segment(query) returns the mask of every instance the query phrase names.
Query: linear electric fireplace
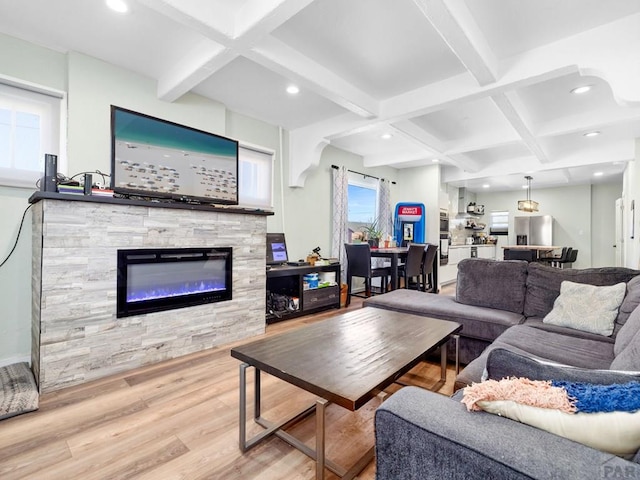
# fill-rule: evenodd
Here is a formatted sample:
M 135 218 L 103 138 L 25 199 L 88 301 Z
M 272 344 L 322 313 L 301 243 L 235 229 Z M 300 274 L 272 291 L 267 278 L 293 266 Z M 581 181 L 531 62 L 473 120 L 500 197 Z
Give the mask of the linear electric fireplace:
M 232 248 L 181 248 L 118 250 L 117 293 L 117 318 L 184 307 L 228 300 L 232 300 Z

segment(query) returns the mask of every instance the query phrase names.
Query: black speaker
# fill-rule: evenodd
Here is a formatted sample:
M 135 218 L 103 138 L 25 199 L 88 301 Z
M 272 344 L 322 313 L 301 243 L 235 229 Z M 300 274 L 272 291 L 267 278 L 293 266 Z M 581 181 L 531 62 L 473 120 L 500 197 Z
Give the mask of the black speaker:
M 84 195 L 91 195 L 92 193 L 92 174 L 88 173 L 84 173 Z
M 57 156 L 52 154 L 45 154 L 45 161 L 44 176 L 41 187 L 41 191 L 52 192 L 57 192 Z

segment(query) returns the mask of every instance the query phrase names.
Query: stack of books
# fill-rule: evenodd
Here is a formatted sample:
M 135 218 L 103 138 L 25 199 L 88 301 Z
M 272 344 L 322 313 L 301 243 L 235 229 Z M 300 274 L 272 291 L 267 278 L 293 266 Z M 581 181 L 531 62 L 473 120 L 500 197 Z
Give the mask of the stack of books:
M 113 197 L 114 193 L 113 190 L 108 189 L 92 188 L 91 193 L 92 196 Z
M 71 194 L 84 195 L 84 189 L 82 186 L 70 185 L 65 185 L 59 184 L 58 187 L 58 193 Z

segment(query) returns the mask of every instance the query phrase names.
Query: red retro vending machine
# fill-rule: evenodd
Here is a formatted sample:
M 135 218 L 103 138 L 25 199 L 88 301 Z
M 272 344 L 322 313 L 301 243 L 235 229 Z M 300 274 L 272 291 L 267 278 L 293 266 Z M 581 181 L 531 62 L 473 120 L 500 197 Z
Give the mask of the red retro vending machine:
M 398 246 L 405 246 L 410 243 L 425 243 L 425 208 L 423 204 L 413 203 L 398 203 L 395 208 L 394 236 Z

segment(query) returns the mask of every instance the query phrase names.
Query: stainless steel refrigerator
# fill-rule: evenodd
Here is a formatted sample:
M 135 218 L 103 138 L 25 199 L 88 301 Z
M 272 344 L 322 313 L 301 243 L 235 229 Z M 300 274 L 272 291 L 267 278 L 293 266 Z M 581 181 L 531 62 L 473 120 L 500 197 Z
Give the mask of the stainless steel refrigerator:
M 542 215 L 538 216 L 514 216 L 514 227 L 516 238 L 516 244 L 521 245 L 534 245 L 549 246 L 553 245 L 553 217 L 549 215 Z

